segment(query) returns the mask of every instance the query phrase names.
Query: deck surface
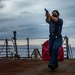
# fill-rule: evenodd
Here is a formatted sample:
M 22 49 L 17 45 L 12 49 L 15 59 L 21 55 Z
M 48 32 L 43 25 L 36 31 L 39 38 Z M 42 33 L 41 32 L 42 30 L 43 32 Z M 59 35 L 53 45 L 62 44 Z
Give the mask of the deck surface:
M 50 69 L 49 69 L 47 65 L 48 65 L 48 61 L 37 60 L 33 60 L 21 59 L 12 59 L 14 60 L 10 59 L 0 59 L 0 75 L 75 75 L 75 59 L 65 59 L 64 61 L 60 61 L 59 63 L 59 67 L 54 71 L 53 71 Z

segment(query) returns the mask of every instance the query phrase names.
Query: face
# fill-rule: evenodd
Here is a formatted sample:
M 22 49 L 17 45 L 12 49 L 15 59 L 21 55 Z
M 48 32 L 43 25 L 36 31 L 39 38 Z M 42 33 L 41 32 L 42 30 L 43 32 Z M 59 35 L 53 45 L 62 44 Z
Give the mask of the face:
M 52 12 L 52 16 L 57 17 L 59 17 L 57 13 L 58 12 Z

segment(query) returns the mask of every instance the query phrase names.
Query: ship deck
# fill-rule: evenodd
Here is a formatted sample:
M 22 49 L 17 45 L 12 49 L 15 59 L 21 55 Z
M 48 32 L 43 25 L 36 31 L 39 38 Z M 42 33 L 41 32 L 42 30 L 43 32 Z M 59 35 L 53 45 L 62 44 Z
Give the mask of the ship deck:
M 48 68 L 47 64 L 48 66 L 48 61 L 37 60 L 27 59 L 0 59 L 0 75 L 75 75 L 75 59 L 64 59 L 64 61 L 59 61 L 59 67 L 54 71 L 53 71 L 49 68 Z

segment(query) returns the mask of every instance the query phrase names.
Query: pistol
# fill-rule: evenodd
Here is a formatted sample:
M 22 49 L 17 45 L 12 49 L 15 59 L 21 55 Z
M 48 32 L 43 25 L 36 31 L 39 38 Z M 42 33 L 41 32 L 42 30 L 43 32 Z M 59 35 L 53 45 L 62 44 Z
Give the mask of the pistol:
M 46 14 L 50 12 L 45 8 L 44 11 L 45 9 Z

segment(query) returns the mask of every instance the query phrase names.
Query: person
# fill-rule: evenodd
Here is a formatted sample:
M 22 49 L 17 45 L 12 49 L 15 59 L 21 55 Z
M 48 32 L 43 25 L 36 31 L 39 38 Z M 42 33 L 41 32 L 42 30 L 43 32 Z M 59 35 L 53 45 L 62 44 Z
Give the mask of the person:
M 59 19 L 60 14 L 59 14 L 58 10 L 53 10 L 52 12 L 52 16 L 50 13 L 46 13 L 45 15 L 46 17 L 46 21 L 49 25 L 49 34 L 50 32 L 49 39 L 49 50 L 51 58 L 49 62 L 48 67 L 52 69 L 52 70 L 56 70 L 54 69 L 58 67 L 58 53 L 59 49 L 62 44 L 62 33 L 61 35 L 62 31 L 63 21 L 60 17 Z

